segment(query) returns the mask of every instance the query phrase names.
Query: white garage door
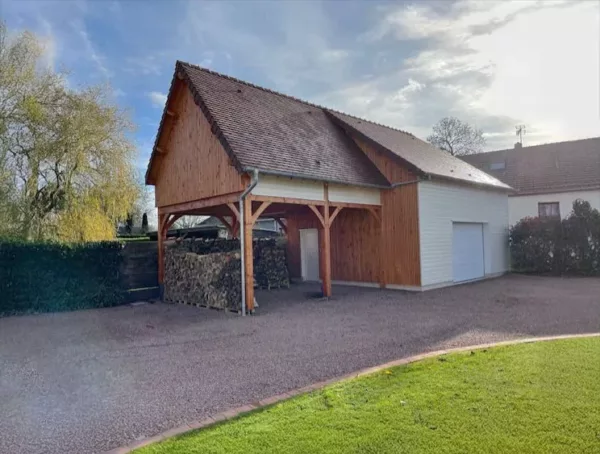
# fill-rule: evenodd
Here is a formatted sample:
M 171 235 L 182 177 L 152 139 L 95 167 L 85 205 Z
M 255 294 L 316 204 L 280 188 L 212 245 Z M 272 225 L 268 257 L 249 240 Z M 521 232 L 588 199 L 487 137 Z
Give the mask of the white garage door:
M 453 278 L 454 282 L 460 282 L 480 278 L 484 276 L 484 258 L 483 235 L 483 225 L 479 223 L 453 223 Z

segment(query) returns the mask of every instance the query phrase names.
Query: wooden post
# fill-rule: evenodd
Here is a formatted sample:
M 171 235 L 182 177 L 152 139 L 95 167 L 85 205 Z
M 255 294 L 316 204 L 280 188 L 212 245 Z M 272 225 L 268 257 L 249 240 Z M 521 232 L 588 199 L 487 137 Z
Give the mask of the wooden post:
M 165 229 L 167 217 L 168 215 L 159 213 L 158 218 L 157 238 L 158 242 L 158 279 L 160 295 L 161 299 L 163 298 L 164 284 L 164 244 L 166 233 Z
M 227 204 L 231 211 L 233 215 L 232 218 L 232 236 L 233 238 L 237 238 L 239 237 L 240 225 L 240 215 L 239 211 L 237 207 L 234 203 L 229 203 Z
M 379 225 L 380 244 L 379 265 L 379 282 L 380 288 L 385 288 L 386 284 L 386 275 L 385 270 L 386 266 L 385 257 L 385 246 L 386 248 L 385 240 L 383 218 L 383 213 L 382 209 L 378 210 L 374 208 L 368 208 L 368 210 L 372 215 L 376 221 Z
M 323 295 L 328 298 L 331 297 L 332 292 L 331 275 L 331 258 L 330 235 L 330 228 L 331 224 L 330 219 L 330 210 L 328 192 L 328 185 L 327 182 L 324 186 L 325 194 L 325 202 L 323 214 L 323 268 L 323 274 L 322 278 L 323 282 Z
M 245 274 L 245 288 L 246 308 L 247 312 L 252 312 L 254 309 L 254 284 L 253 261 L 253 229 L 252 206 L 252 200 L 250 195 L 248 195 L 244 202 L 244 224 L 243 228 L 244 242 L 244 251 L 241 252 L 244 254 L 245 266 L 244 272 Z
M 380 231 L 380 243 L 379 272 L 380 288 L 386 288 L 386 262 L 385 257 L 387 256 L 386 251 L 386 245 L 384 228 L 383 217 L 383 210 L 381 210 L 379 222 L 380 226 L 379 233 Z

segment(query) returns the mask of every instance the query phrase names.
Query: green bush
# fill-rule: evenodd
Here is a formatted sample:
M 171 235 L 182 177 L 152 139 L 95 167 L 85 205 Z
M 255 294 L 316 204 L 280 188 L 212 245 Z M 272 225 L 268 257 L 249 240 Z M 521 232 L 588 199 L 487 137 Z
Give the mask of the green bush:
M 573 205 L 573 211 L 566 219 L 524 218 L 511 228 L 510 235 L 511 264 L 514 271 L 535 273 L 552 274 L 600 275 L 600 211 L 591 208 L 589 202 L 576 200 Z
M 8 241 L 0 243 L 0 316 L 28 313 L 64 311 L 80 309 L 114 306 L 124 302 L 124 292 L 120 280 L 119 270 L 122 258 L 120 253 L 122 246 L 119 242 L 106 242 L 75 244 L 41 243 L 33 243 Z

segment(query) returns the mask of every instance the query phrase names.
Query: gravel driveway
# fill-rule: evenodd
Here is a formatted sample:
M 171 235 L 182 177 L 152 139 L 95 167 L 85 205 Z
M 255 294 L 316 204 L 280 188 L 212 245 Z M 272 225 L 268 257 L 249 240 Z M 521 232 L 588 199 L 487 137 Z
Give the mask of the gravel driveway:
M 206 415 L 369 366 L 428 350 L 523 337 L 600 331 L 600 279 L 571 279 L 507 276 L 499 279 L 418 294 L 336 286 L 333 301 L 306 300 L 307 286 L 259 294 L 259 315 L 244 318 L 231 314 L 185 306 L 158 304 L 0 319 L 0 453 L 77 453 L 102 452 Z

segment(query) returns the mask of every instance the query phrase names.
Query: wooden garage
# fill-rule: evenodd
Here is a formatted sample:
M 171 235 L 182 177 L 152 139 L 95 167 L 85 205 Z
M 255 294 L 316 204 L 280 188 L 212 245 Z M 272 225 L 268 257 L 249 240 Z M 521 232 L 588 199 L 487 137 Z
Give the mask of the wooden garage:
M 318 106 L 183 62 L 177 62 L 173 79 L 146 175 L 146 183 L 154 186 L 159 218 L 159 282 L 163 279 L 164 238 L 168 229 L 182 214 L 209 215 L 219 218 L 242 244 L 245 307 L 252 312 L 254 299 L 252 251 L 252 226 L 259 217 L 274 218 L 282 225 L 287 236 L 288 259 L 291 277 L 322 280 L 324 294 L 330 297 L 333 283 L 376 286 L 420 290 L 454 283 L 453 260 L 453 223 L 475 223 L 481 226 L 485 259 L 484 278 L 506 271 L 507 193 L 510 188 L 498 180 L 422 141 L 411 134 Z

